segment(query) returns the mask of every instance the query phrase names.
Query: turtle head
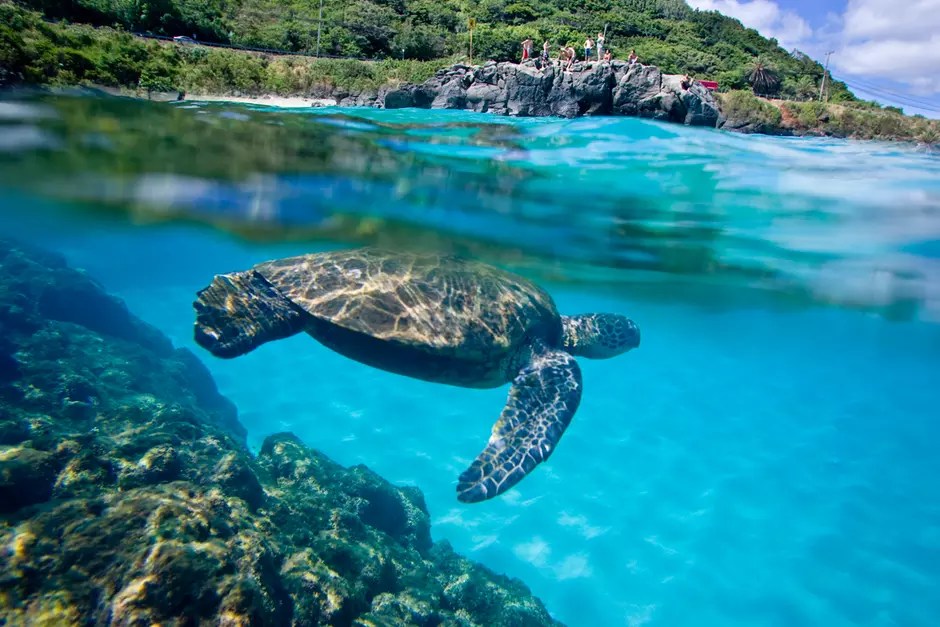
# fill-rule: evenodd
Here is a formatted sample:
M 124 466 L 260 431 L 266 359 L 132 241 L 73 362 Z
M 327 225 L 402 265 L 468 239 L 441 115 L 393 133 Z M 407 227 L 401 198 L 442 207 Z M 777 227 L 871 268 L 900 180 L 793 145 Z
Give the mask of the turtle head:
M 613 357 L 640 346 L 640 332 L 638 326 L 630 319 L 619 314 L 598 313 L 572 316 L 562 316 L 562 348 L 572 355 L 598 359 Z
M 266 342 L 287 337 L 303 330 L 306 316 L 256 271 L 247 271 L 216 276 L 210 285 L 197 293 L 197 299 L 193 304 L 196 315 L 194 338 L 197 343 L 217 357 L 230 358 L 244 354 Z

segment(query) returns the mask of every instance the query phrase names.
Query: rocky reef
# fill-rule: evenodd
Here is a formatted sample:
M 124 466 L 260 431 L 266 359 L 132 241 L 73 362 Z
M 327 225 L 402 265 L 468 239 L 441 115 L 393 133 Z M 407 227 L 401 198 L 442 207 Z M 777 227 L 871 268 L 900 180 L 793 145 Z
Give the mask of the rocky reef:
M 233 405 L 219 394 L 209 373 L 190 351 L 176 348 L 83 273 L 68 267 L 59 256 L 0 240 L 0 624 L 13 625 L 468 625 L 558 625 L 521 582 L 501 576 L 456 554 L 446 542 L 432 543 L 428 513 L 420 490 L 393 486 L 363 466 L 344 468 L 285 433 L 268 436 L 258 456 L 250 454 Z
M 575 63 L 569 72 L 554 64 L 540 69 L 533 60 L 520 64 L 490 61 L 481 66 L 455 65 L 441 71 L 421 85 L 407 85 L 377 93 L 322 92 L 315 95 L 334 99 L 321 102 L 343 106 L 371 106 L 389 109 L 410 107 L 472 110 L 512 116 L 557 116 L 571 118 L 583 115 L 619 115 L 636 116 L 691 125 L 717 127 L 722 121 L 718 103 L 711 92 L 696 82 L 686 89 L 682 87 L 682 76 L 664 74 L 655 66 L 625 63 L 620 61 Z

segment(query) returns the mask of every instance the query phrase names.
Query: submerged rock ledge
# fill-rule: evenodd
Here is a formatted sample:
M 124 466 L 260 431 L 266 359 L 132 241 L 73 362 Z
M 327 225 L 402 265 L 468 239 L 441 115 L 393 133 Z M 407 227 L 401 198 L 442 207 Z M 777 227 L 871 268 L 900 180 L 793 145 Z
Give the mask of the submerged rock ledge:
M 442 70 L 421 85 L 407 85 L 378 92 L 344 93 L 325 88 L 312 95 L 319 98 L 332 98 L 319 103 L 346 106 L 369 106 L 390 109 L 409 107 L 470 110 L 512 116 L 556 116 L 571 118 L 583 115 L 619 115 L 636 116 L 699 126 L 717 127 L 722 121 L 719 106 L 713 94 L 699 83 L 693 83 L 687 90 L 682 87 L 682 76 L 664 74 L 655 66 L 625 63 L 620 61 L 575 63 L 569 72 L 552 65 L 540 70 L 532 60 L 521 64 L 491 61 L 481 66 L 456 65 Z
M 420 490 L 395 487 L 362 465 L 345 469 L 286 433 L 268 436 L 258 457 L 250 455 L 233 405 L 219 394 L 207 370 L 189 350 L 175 349 L 161 333 L 132 316 L 121 302 L 57 256 L 0 240 L 0 624 L 329 625 L 558 625 L 522 582 L 498 575 L 454 553 L 446 542 L 432 543 L 428 513 Z

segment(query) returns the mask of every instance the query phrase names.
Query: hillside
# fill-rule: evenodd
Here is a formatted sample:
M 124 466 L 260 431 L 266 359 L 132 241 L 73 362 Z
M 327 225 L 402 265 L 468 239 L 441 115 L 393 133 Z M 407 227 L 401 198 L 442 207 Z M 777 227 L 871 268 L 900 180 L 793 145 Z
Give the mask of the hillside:
M 634 48 L 643 63 L 659 66 L 665 73 L 686 74 L 718 81 L 722 90 L 744 89 L 758 59 L 775 79 L 765 86 L 766 94 L 800 101 L 817 95 L 824 67 L 801 53 L 783 50 L 776 42 L 719 13 L 693 10 L 682 0 L 587 0 L 574 4 L 558 0 L 530 3 L 508 0 L 323 0 L 323 18 L 319 51 L 327 55 L 427 60 L 467 54 L 469 47 L 468 19 L 475 19 L 474 58 L 502 61 L 518 60 L 521 40 L 531 36 L 538 48 L 543 41 L 551 42 L 553 55 L 561 45 L 573 45 L 580 53 L 584 40 L 607 28 L 607 43 L 616 57 L 625 58 Z M 199 40 L 311 53 L 317 50 L 318 0 L 94 0 L 26 0 L 21 4 L 43 12 L 47 17 L 102 26 L 117 26 L 130 31 L 160 34 L 196 36 Z M 836 82 L 830 88 L 830 101 L 838 102 L 855 100 L 844 84 Z

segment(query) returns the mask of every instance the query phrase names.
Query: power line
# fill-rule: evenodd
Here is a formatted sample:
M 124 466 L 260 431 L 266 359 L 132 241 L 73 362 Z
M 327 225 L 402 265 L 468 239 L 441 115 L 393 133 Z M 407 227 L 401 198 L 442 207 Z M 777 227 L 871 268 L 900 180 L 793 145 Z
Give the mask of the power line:
M 888 86 L 882 85 L 869 81 L 854 78 L 842 82 L 850 83 L 863 88 L 876 90 L 906 98 L 912 101 L 918 101 L 926 105 L 931 106 L 939 103 L 933 100 L 929 100 L 905 93 Z
M 849 85 L 854 90 L 863 93 L 869 94 L 875 97 L 891 101 L 901 105 L 915 108 L 936 113 L 940 113 L 940 108 L 935 107 L 905 100 L 904 98 L 889 94 L 865 87 Z
M 909 99 L 905 96 L 877 88 L 860 85 L 847 81 L 842 81 L 847 85 L 854 90 L 865 92 L 881 98 L 891 100 L 903 105 L 920 109 L 936 113 L 940 113 L 940 107 L 936 107 L 936 103 L 929 104 L 913 101 Z
M 841 81 L 847 84 L 851 83 L 858 88 L 868 91 L 877 90 L 896 97 L 905 99 L 920 106 L 933 107 L 940 105 L 940 102 L 933 100 L 928 100 L 907 94 L 895 91 L 891 88 L 881 85 L 875 84 L 869 81 L 854 78 L 849 81 Z
M 927 111 L 940 113 L 940 108 L 935 108 L 938 102 L 930 102 L 905 94 L 900 94 L 883 87 L 869 84 L 867 86 L 864 81 L 855 81 L 851 82 L 843 79 L 841 82 L 854 89 L 873 94 L 879 97 L 895 101 L 904 105 L 921 109 Z M 830 77 L 828 69 L 830 61 L 830 57 L 835 51 L 828 51 L 826 54 L 826 59 L 823 76 L 821 81 L 819 95 L 819 100 L 823 102 L 824 96 L 827 103 L 829 98 L 829 93 L 826 89 L 827 85 L 827 79 Z
M 940 106 L 940 101 L 927 99 L 900 92 L 890 87 L 875 83 L 871 80 L 854 77 L 850 79 L 831 79 L 837 80 L 853 88 L 873 93 L 878 92 L 880 95 L 906 101 L 913 106 L 918 106 L 928 108 Z

